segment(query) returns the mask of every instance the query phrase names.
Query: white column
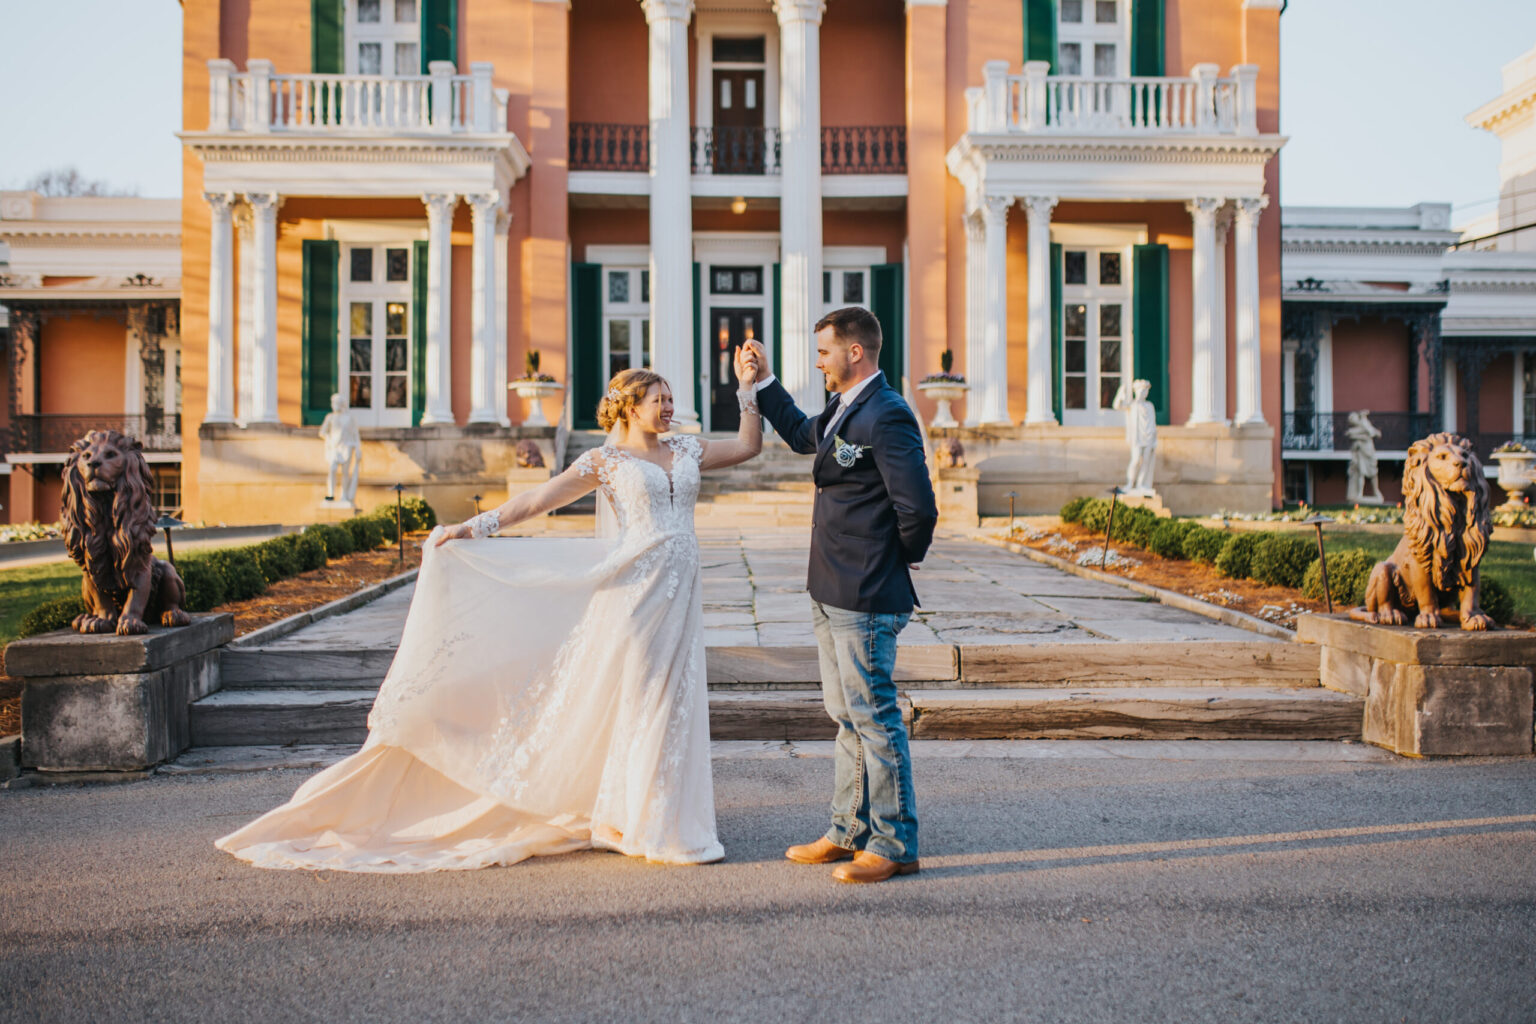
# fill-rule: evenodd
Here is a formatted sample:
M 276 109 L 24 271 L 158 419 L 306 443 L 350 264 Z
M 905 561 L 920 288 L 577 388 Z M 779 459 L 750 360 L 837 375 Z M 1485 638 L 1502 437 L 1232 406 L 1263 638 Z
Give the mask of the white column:
M 210 235 L 207 409 L 204 422 L 232 422 L 232 413 L 234 356 L 232 213 L 235 196 L 230 193 L 203 193 L 211 209 Z
M 1193 295 L 1192 372 L 1191 425 L 1219 422 L 1221 418 L 1216 414 L 1216 395 L 1218 381 L 1216 374 L 1214 307 L 1215 271 L 1215 215 L 1222 203 L 1221 198 L 1199 197 L 1186 204 L 1193 221 L 1192 291 Z
M 1263 423 L 1260 330 L 1259 286 L 1257 229 L 1260 213 L 1268 203 L 1267 195 L 1236 200 L 1234 269 L 1236 317 L 1236 407 L 1235 420 L 1237 424 Z
M 1227 404 L 1228 362 L 1227 358 L 1228 314 L 1226 296 L 1227 241 L 1235 215 L 1233 204 L 1227 202 L 1217 210 L 1215 218 L 1215 248 L 1213 260 L 1213 274 L 1212 315 L 1214 370 L 1216 384 L 1214 407 L 1216 420 L 1229 423 Z
M 813 414 L 824 407 L 824 385 L 815 370 L 813 327 L 818 315 L 822 270 L 821 132 L 820 111 L 820 27 L 825 0 L 773 0 L 780 28 L 780 122 L 782 189 L 780 212 L 782 256 L 782 382 L 802 409 Z
M 497 396 L 495 406 L 497 423 L 505 427 L 512 425 L 507 413 L 509 372 L 508 367 L 508 325 L 507 306 L 509 229 L 511 217 L 510 211 L 504 203 L 497 212 L 494 237 L 496 326 L 493 335 L 493 345 L 496 358 L 496 376 L 492 386 Z
M 472 268 L 472 319 L 471 408 L 469 423 L 494 423 L 498 421 L 496 402 L 498 397 L 494 390 L 497 373 L 495 330 L 497 325 L 496 284 L 495 225 L 502 197 L 498 191 L 465 196 L 472 210 L 473 241 Z
M 985 324 L 984 298 L 985 294 L 985 228 L 980 211 L 975 211 L 965 216 L 966 248 L 965 308 L 966 319 L 965 372 L 971 385 L 966 404 L 966 426 L 980 426 L 983 401 L 982 388 L 986 373 L 984 350 Z
M 457 196 L 450 193 L 429 193 L 422 196 L 428 214 L 427 325 L 425 380 L 426 393 L 421 424 L 454 424 L 451 400 L 451 226 Z
M 252 289 L 255 299 L 252 321 L 253 347 L 251 394 L 252 410 L 245 422 L 279 423 L 277 397 L 277 324 L 276 221 L 279 199 L 276 193 L 246 194 L 246 201 L 251 210 L 254 237 L 252 275 Z
M 684 429 L 699 422 L 698 411 L 694 408 L 695 347 L 692 289 L 692 235 L 690 133 L 687 26 L 692 13 L 692 0 L 641 0 L 649 28 L 649 107 L 650 155 L 651 335 L 654 347 L 653 368 L 671 383 L 674 399 L 674 422 Z
M 983 369 L 980 381 L 972 381 L 972 388 L 981 385 L 981 408 L 978 414 L 981 425 L 1011 425 L 1007 409 L 1007 320 L 1006 235 L 1007 213 L 1014 200 L 1010 197 L 987 196 L 981 202 L 981 213 L 984 224 L 984 328 L 982 341 Z
M 251 207 L 242 203 L 234 207 L 233 216 L 237 265 L 236 295 L 239 313 L 235 326 L 235 364 L 234 415 L 237 423 L 243 423 L 255 418 L 255 407 L 252 388 L 255 377 L 254 346 L 254 311 L 257 305 L 255 292 L 252 286 L 255 257 L 254 224 Z
M 1026 424 L 1052 424 L 1056 422 L 1052 406 L 1051 368 L 1050 225 L 1051 214 L 1058 200 L 1051 196 L 1028 196 L 1023 201 L 1028 217 L 1027 253 L 1027 294 L 1028 304 L 1027 357 L 1028 363 Z

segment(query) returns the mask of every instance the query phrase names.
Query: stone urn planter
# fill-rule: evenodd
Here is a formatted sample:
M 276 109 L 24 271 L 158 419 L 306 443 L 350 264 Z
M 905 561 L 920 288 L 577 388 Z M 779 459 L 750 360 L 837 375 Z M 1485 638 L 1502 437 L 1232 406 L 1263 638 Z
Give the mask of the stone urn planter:
M 1506 491 L 1508 498 L 1506 505 L 1515 506 L 1523 505 L 1523 493 L 1536 482 L 1536 452 L 1525 450 L 1504 450 L 1495 452 L 1492 456 L 1498 463 L 1497 483 Z
M 950 380 L 941 380 L 929 379 L 918 383 L 917 389 L 935 401 L 937 405 L 936 412 L 930 424 L 931 428 L 954 428 L 960 425 L 953 415 L 951 403 L 965 398 L 970 386 L 962 379 Z
M 529 403 L 529 413 L 522 425 L 530 427 L 546 427 L 551 425 L 542 408 L 542 401 L 546 398 L 562 394 L 563 386 L 554 380 L 520 379 L 509 383 L 507 387 Z

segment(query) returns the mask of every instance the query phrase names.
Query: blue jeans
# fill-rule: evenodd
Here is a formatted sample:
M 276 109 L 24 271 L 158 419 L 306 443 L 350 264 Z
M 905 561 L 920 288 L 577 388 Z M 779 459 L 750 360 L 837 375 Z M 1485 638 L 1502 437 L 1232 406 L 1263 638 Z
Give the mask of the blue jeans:
M 917 819 L 907 734 L 892 677 L 899 633 L 910 619 L 910 614 L 855 612 L 812 601 L 812 620 L 818 643 L 824 702 L 828 714 L 838 725 L 835 755 L 835 791 L 832 804 L 832 824 L 825 838 L 843 848 L 864 850 L 903 864 L 918 859 Z

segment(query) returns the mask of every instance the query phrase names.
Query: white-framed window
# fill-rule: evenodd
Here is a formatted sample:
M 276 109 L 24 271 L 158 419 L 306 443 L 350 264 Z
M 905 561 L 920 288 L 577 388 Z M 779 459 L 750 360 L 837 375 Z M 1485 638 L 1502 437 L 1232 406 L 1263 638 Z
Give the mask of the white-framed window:
M 1062 255 L 1062 400 L 1064 425 L 1101 426 L 1122 423 L 1122 414 L 1113 409 L 1113 398 L 1133 372 L 1131 246 L 1064 245 Z
M 345 0 L 345 59 L 347 74 L 378 75 L 417 75 L 421 74 L 420 53 L 420 0 Z
M 1107 78 L 1128 77 L 1130 72 L 1129 0 L 1060 0 L 1058 8 L 1056 75 Z
M 870 269 L 866 267 L 837 267 L 824 270 L 822 276 L 822 315 L 844 307 L 854 306 L 870 308 Z
M 339 366 L 343 368 L 342 391 L 354 416 L 362 426 L 410 426 L 412 415 L 412 245 L 405 242 L 342 245 L 341 320 L 339 335 Z
M 605 266 L 603 270 L 603 362 L 609 377 L 628 368 L 649 368 L 652 364 L 652 347 L 650 333 L 650 273 L 647 268 Z

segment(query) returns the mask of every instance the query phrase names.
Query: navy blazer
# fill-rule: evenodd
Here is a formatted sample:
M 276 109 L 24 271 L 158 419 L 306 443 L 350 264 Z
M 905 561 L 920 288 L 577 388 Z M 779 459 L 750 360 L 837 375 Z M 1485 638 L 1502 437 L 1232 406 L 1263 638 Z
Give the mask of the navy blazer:
M 880 613 L 910 613 L 917 601 L 908 566 L 923 561 L 932 539 L 938 516 L 918 422 L 905 400 L 881 376 L 863 387 L 831 435 L 821 436 L 837 405 L 812 418 L 800 410 L 777 379 L 757 392 L 760 410 L 795 452 L 816 455 L 812 476 L 816 486 L 807 586 L 814 600 L 840 609 Z M 846 443 L 839 461 L 837 439 Z

